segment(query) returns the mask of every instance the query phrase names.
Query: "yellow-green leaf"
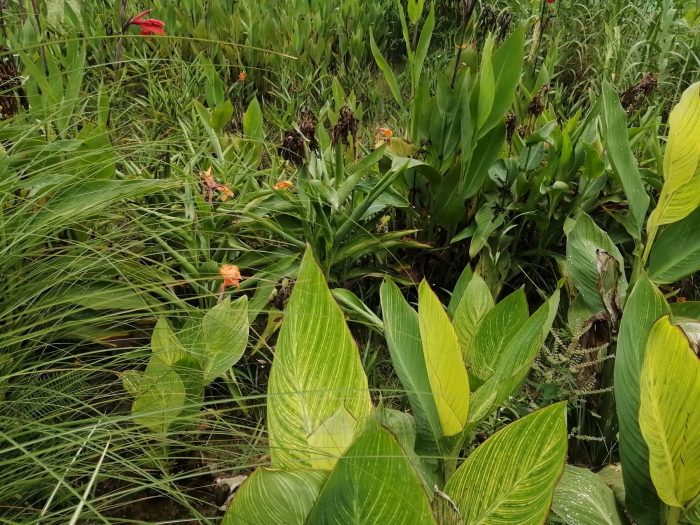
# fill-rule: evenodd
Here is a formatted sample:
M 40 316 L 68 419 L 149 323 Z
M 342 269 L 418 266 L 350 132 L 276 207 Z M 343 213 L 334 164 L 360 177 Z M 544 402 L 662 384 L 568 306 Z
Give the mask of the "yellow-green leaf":
M 370 421 L 363 432 L 340 459 L 324 486 L 307 520 L 305 525 L 345 525 L 352 524 L 375 525 L 404 524 L 419 525 L 435 525 L 428 496 L 416 472 L 394 437 L 374 421 Z
M 151 358 L 138 386 L 138 394 L 132 405 L 132 414 L 136 423 L 146 427 L 157 433 L 166 433 L 172 422 L 181 414 L 186 400 L 186 391 L 185 386 L 180 376 L 170 365 L 155 355 Z
M 552 506 L 552 512 L 557 519 L 553 522 L 569 525 L 622 525 L 617 508 L 615 497 L 613 492 L 598 475 L 587 469 L 570 466 L 566 466 L 564 473 L 555 490 Z
M 228 508 L 221 525 L 304 525 L 309 514 L 330 472 L 321 470 L 302 470 L 284 471 L 268 469 L 258 469 L 242 484 Z
M 486 381 L 493 376 L 501 360 L 502 354 L 520 328 L 528 321 L 528 307 L 523 288 L 507 297 L 486 314 L 479 326 L 473 340 L 473 349 L 469 356 L 469 370 L 472 375 L 477 377 L 482 381 Z
M 425 280 L 419 285 L 419 325 L 422 345 L 431 389 L 442 429 L 443 436 L 453 436 L 461 431 L 467 419 L 469 403 L 469 386 L 467 372 L 463 360 L 457 335 L 448 317 L 439 300 Z
M 700 495 L 700 362 L 690 347 L 688 339 L 681 328 L 671 324 L 669 316 L 664 316 L 655 323 L 647 341 L 646 356 L 642 370 L 639 421 L 642 434 L 649 448 L 649 463 L 651 476 L 659 496 L 668 506 L 681 507 Z
M 158 357 L 164 363 L 168 365 L 172 365 L 178 360 L 187 355 L 187 351 L 173 331 L 169 323 L 165 317 L 161 317 L 158 321 L 152 334 L 151 345 L 153 355 Z
M 664 184 L 657 206 L 650 216 L 647 224 L 648 238 L 645 255 L 648 255 L 657 231 L 660 226 L 678 221 L 690 214 L 700 205 L 700 174 L 698 167 L 700 160 L 700 81 L 686 89 L 679 102 L 673 109 L 669 117 L 669 134 L 664 159 Z
M 486 315 L 494 306 L 494 301 L 488 286 L 479 274 L 473 274 L 470 279 L 463 294 L 456 307 L 453 320 L 454 327 L 458 336 L 464 361 L 468 361 L 473 345 L 473 341 L 480 323 Z
M 202 332 L 204 354 L 201 358 L 203 362 L 204 381 L 208 384 L 215 379 L 224 375 L 242 356 L 247 344 L 249 332 L 248 313 L 248 301 L 246 296 L 243 296 L 232 303 L 228 298 L 207 312 L 202 319 Z
M 297 281 L 285 311 L 270 376 L 267 400 L 270 453 L 273 466 L 280 468 L 314 468 L 319 461 L 326 467 L 337 459 L 329 457 L 329 450 L 315 450 L 312 441 L 326 442 L 331 438 L 342 449 L 342 443 L 347 443 L 347 417 L 353 418 L 354 435 L 361 430 L 370 411 L 371 405 L 366 377 L 360 361 L 358 349 L 345 322 L 344 315 L 336 303 L 310 250 L 307 250 L 301 265 Z M 347 411 L 343 425 L 334 425 L 340 407 Z
M 444 491 L 457 505 L 465 525 L 487 524 L 540 525 L 544 523 L 549 511 L 554 490 L 564 468 L 567 447 L 566 404 L 560 403 L 537 411 L 507 426 L 492 436 L 472 453 L 449 479 Z
M 353 441 L 356 424 L 356 421 L 350 413 L 341 405 L 336 412 L 325 421 L 313 432 L 309 435 L 308 440 L 310 446 L 320 456 L 325 453 L 328 458 L 319 457 L 314 463 L 314 468 L 331 470 L 336 461 L 350 445 Z

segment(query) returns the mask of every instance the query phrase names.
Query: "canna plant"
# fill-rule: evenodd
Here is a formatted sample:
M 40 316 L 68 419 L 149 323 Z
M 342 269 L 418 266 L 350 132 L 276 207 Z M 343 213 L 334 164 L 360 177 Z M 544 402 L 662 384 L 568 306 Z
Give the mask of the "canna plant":
M 122 375 L 123 384 L 128 392 L 133 395 L 132 414 L 135 422 L 158 434 L 164 434 L 179 418 L 197 413 L 203 401 L 205 387 L 219 377 L 235 382 L 230 370 L 244 353 L 248 340 L 249 330 L 247 297 L 243 296 L 232 303 L 228 297 L 203 315 L 194 314 L 179 331 L 175 332 L 165 317 L 160 318 L 152 334 L 150 359 L 144 371 L 130 370 Z
M 657 205 L 647 221 L 645 245 L 641 239 L 646 203 L 638 193 L 636 206 L 630 196 L 630 210 L 621 221 L 629 235 L 635 240 L 635 258 L 629 286 L 623 253 L 606 232 L 583 212 L 566 224 L 567 256 L 564 268 L 575 294 L 569 308 L 569 324 L 575 326 L 602 324 L 606 326 L 609 340 L 617 336 L 614 372 L 614 404 L 608 404 L 603 419 L 610 422 L 609 433 L 619 432 L 620 450 L 626 509 L 635 521 L 643 525 L 657 523 L 696 523 L 700 496 L 697 471 L 700 453 L 696 445 L 700 436 L 700 412 L 692 401 L 700 394 L 697 330 L 700 311 L 694 303 L 669 305 L 655 285 L 675 282 L 699 270 L 695 235 L 688 234 L 697 226 L 700 189 L 697 179 L 700 151 L 698 128 L 700 84 L 693 84 L 683 95 L 671 113 L 669 135 L 663 163 L 664 182 Z M 604 96 L 603 123 L 613 170 L 629 197 L 640 183 L 634 178 L 639 176 L 627 139 L 621 107 L 605 87 Z M 613 386 L 609 368 L 601 371 L 601 387 Z
M 556 295 L 529 319 L 522 291 L 495 306 L 480 278 L 466 271 L 453 298 L 453 313 L 461 320 L 455 325 L 426 282 L 419 287 L 419 312 L 415 312 L 390 280 L 381 288 L 387 338 L 398 373 L 408 392 L 415 416 L 372 404 L 355 342 L 311 252 L 307 250 L 285 314 L 271 371 L 267 397 L 271 468 L 257 469 L 239 489 L 227 511 L 224 523 L 308 524 L 317 523 L 454 523 L 480 523 L 494 521 L 505 523 L 543 523 L 549 513 L 555 486 L 563 471 L 566 453 L 566 404 L 552 405 L 512 423 L 484 442 L 457 467 L 457 459 L 472 425 L 520 384 L 551 323 L 557 300 Z M 502 353 L 475 375 L 483 384 L 470 395 L 469 378 L 464 356 L 473 343 L 472 353 L 487 357 L 484 344 Z M 509 333 L 493 345 L 489 336 L 503 317 Z M 460 341 L 456 325 L 464 335 Z
M 373 55 L 396 102 L 402 107 L 408 105 L 410 124 L 408 135 L 416 154 L 419 150 L 425 157 L 408 174 L 407 181 L 418 200 L 416 204 L 429 210 L 431 221 L 429 231 L 437 224 L 454 234 L 457 226 L 470 220 L 475 212 L 465 203 L 477 195 L 487 180 L 489 168 L 496 162 L 506 141 L 505 115 L 510 109 L 522 72 L 524 60 L 524 27 L 519 27 L 497 48 L 495 35 L 488 36 L 478 59 L 475 49 L 467 44 L 465 53 L 460 47 L 450 67 L 438 74 L 433 86 L 432 76 L 424 75 L 424 65 L 435 23 L 435 2 L 431 6 L 416 43 L 409 36 L 403 6 L 397 3 L 398 10 L 402 25 L 408 63 L 407 73 L 410 96 L 408 102 L 404 101 L 398 79 L 379 49 L 371 41 Z M 422 2 L 409 2 L 409 17 L 418 32 L 417 23 Z M 405 147 L 403 141 L 395 141 Z

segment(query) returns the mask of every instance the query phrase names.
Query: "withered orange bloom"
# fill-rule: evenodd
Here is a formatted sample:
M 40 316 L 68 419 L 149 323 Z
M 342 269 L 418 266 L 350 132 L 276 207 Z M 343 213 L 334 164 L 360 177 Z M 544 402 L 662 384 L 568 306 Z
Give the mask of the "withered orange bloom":
M 244 70 L 243 70 L 239 72 L 238 78 L 239 82 L 245 82 L 247 79 L 247 72 Z
M 293 187 L 293 182 L 287 180 L 283 180 L 276 183 L 273 187 L 274 190 L 285 190 L 290 188 Z
M 208 169 L 200 174 L 203 185 L 210 189 L 216 189 L 218 186 L 212 174 L 212 169 L 210 166 Z
M 242 278 L 238 266 L 225 264 L 220 266 L 220 275 L 223 277 L 224 281 L 222 286 L 224 289 L 231 286 L 238 288 L 240 287 L 240 281 Z
M 377 134 L 386 140 L 392 138 L 393 136 L 393 132 L 392 130 L 388 128 L 381 127 L 377 129 Z
M 388 143 L 393 136 L 393 132 L 390 128 L 378 127 L 375 133 L 375 147 L 379 147 L 382 142 Z
M 222 202 L 224 202 L 235 195 L 234 194 L 227 185 L 220 184 L 217 189 L 220 193 L 219 198 Z

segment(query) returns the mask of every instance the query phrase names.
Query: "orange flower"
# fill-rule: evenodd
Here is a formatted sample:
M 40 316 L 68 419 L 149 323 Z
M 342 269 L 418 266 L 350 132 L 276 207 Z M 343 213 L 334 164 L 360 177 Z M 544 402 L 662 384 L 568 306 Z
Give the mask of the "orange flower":
M 389 143 L 393 136 L 393 132 L 390 128 L 379 127 L 376 131 L 374 136 L 375 142 L 375 147 L 379 147 L 383 143 Z
M 273 187 L 274 190 L 285 190 L 290 188 L 293 187 L 293 182 L 285 180 L 276 183 Z
M 234 194 L 227 185 L 220 184 L 217 189 L 220 193 L 219 198 L 222 202 L 224 202 L 235 195 Z
M 239 82 L 245 82 L 247 79 L 247 74 L 245 70 L 241 70 L 239 73 L 238 78 Z
M 239 288 L 240 286 L 241 275 L 238 266 L 225 264 L 220 267 L 220 274 L 224 280 L 222 287 L 222 289 L 232 286 Z

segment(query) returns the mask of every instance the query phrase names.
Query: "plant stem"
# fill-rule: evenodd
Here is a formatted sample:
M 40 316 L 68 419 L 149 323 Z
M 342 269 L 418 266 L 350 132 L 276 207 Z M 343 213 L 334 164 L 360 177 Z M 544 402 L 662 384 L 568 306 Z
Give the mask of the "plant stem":
M 121 61 L 121 57 L 123 53 L 123 45 L 125 26 L 126 24 L 125 19 L 127 0 L 120 0 L 119 22 L 120 32 L 119 38 L 117 42 L 115 53 L 115 67 L 118 69 L 120 66 Z
M 677 525 L 679 522 L 681 514 L 681 508 L 677 507 L 670 507 L 667 516 L 666 525 Z

